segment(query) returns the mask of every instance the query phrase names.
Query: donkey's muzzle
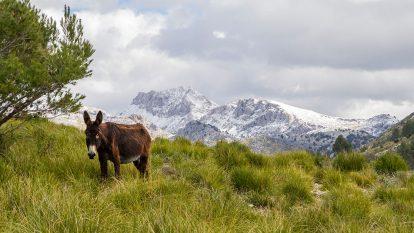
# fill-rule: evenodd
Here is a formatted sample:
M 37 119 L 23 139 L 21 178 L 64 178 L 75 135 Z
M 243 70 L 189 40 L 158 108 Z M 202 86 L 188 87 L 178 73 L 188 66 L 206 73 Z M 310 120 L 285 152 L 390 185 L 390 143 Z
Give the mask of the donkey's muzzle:
M 97 152 L 96 150 L 96 146 L 94 145 L 89 145 L 88 148 L 88 155 L 90 159 L 93 159 L 95 156 Z
M 94 153 L 88 153 L 89 159 L 94 159 L 94 158 L 96 154 Z

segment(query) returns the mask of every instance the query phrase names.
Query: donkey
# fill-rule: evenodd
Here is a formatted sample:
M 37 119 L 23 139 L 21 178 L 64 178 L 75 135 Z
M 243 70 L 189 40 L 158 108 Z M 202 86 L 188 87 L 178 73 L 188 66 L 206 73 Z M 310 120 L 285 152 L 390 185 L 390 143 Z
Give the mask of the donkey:
M 85 131 L 86 137 L 86 143 L 88 150 L 89 159 L 93 159 L 98 154 L 102 178 L 108 178 L 108 168 L 107 161 L 110 160 L 114 165 L 115 175 L 118 179 L 120 176 L 120 164 L 125 164 L 133 162 L 135 166 L 143 177 L 148 177 L 148 171 L 151 142 L 151 138 L 146 128 L 141 124 L 128 125 L 118 124 L 110 122 L 102 123 L 103 115 L 101 111 L 98 112 L 96 119 L 93 123 L 87 111 L 84 111 L 84 121 L 87 127 Z

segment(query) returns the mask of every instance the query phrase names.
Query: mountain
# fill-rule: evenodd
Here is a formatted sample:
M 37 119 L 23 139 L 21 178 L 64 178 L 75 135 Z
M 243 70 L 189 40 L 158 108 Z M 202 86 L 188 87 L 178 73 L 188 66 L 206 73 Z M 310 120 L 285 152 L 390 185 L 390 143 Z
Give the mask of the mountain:
M 367 120 L 361 119 L 348 119 L 333 117 L 325 115 L 273 101 L 249 98 L 238 100 L 226 105 L 220 106 L 212 110 L 200 119 L 201 122 L 215 126 L 222 131 L 228 133 L 236 138 L 244 141 L 253 146 L 257 144 L 262 145 L 270 141 L 274 141 L 272 148 L 276 145 L 281 150 L 302 148 L 314 151 L 328 151 L 336 137 L 342 134 L 350 140 L 354 146 L 358 148 L 375 138 L 380 133 L 396 122 L 396 118 L 389 115 L 381 115 Z M 264 151 L 268 148 L 263 146 Z
M 180 87 L 161 91 L 139 92 L 125 111 L 111 115 L 104 111 L 104 121 L 109 121 L 127 124 L 142 123 L 148 128 L 152 137 L 185 137 L 193 141 L 202 141 L 210 146 L 219 140 L 236 140 L 244 142 L 256 151 L 271 153 L 276 151 L 296 149 L 304 149 L 313 151 L 330 153 L 333 142 L 339 135 L 343 135 L 353 144 L 355 148 L 359 148 L 371 142 L 392 126 L 398 122 L 397 118 L 386 114 L 380 115 L 367 119 L 349 119 L 330 116 L 270 100 L 249 98 L 236 100 L 225 105 L 218 105 L 200 93 L 189 88 Z M 67 115 L 54 116 L 53 121 L 59 123 L 75 126 L 79 128 L 84 128 L 82 115 L 84 110 L 88 110 L 92 116 L 97 115 L 98 109 L 91 107 L 85 107 L 76 113 Z
M 129 116 L 133 114 L 142 116 L 157 125 L 161 129 L 167 132 L 174 134 L 180 129 L 184 127 L 188 122 L 199 119 L 209 112 L 212 109 L 218 106 L 217 104 L 209 100 L 201 94 L 189 88 L 180 87 L 161 91 L 139 92 L 132 102 L 129 108 L 118 115 L 123 116 Z
M 388 152 L 397 152 L 401 154 L 406 160 L 413 169 L 414 167 L 414 135 L 405 135 L 402 133 L 404 128 L 408 127 L 410 123 L 414 128 L 414 112 L 401 121 L 391 127 L 385 131 L 377 138 L 367 145 L 364 153 L 368 156 L 366 157 L 374 158 Z
M 183 128 L 182 128 L 177 131 L 176 135 L 190 139 L 193 141 L 201 141 L 209 145 L 213 145 L 216 142 L 220 140 L 236 140 L 236 138 L 229 134 L 225 132 L 223 132 L 215 126 L 208 124 L 202 122 L 197 120 L 196 120 L 188 122 Z
M 342 134 L 350 140 L 357 149 L 373 140 L 398 121 L 395 117 L 383 114 L 369 119 L 348 119 L 329 116 L 312 111 L 269 100 L 248 98 L 237 100 L 227 104 L 219 106 L 198 92 L 188 88 L 180 87 L 162 91 L 139 92 L 127 110 L 120 113 L 119 116 L 139 115 L 151 122 L 160 129 L 174 136 L 183 136 L 194 141 L 201 140 L 209 144 L 221 139 L 228 140 L 239 140 L 244 142 L 259 151 L 270 151 L 292 149 L 304 149 L 329 152 L 330 148 L 337 136 Z

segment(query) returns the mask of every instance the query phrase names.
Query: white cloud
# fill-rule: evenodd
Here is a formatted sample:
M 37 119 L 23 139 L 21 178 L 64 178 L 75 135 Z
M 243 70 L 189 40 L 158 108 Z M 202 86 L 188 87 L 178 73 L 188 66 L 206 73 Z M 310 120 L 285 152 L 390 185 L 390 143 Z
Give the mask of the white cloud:
M 328 114 L 351 117 L 366 117 L 380 113 L 389 113 L 402 117 L 414 110 L 414 43 L 414 14 L 414 2 L 409 0 L 358 1 L 354 0 L 335 1 L 325 0 L 288 0 L 266 1 L 231 0 L 191 1 L 160 1 L 136 0 L 121 4 L 114 0 L 98 1 L 53 1 L 36 0 L 32 2 L 59 20 L 65 2 L 72 6 L 84 23 L 86 36 L 93 44 L 96 50 L 93 66 L 94 74 L 92 78 L 81 81 L 74 89 L 87 95 L 86 104 L 114 111 L 121 110 L 127 106 L 138 91 L 159 90 L 183 85 L 193 87 L 219 103 L 224 103 L 236 98 L 253 96 L 273 99 Z
M 220 39 L 225 39 L 226 37 L 226 33 L 221 31 L 213 31 L 212 33 L 215 38 Z
M 394 103 L 390 101 L 386 101 L 368 100 L 364 101 L 358 100 L 353 101 L 349 101 L 351 102 L 346 106 L 342 115 L 351 117 L 357 115 L 364 118 L 368 118 L 372 116 L 381 114 L 385 112 L 390 113 L 402 119 L 414 111 L 414 103 L 406 101 L 399 103 Z

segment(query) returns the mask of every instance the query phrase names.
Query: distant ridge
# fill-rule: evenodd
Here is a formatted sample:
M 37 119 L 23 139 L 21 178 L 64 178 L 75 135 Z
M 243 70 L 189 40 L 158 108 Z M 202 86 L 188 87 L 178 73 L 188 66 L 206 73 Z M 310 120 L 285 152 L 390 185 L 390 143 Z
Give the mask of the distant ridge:
M 150 126 L 152 130 L 158 132 L 153 135 L 172 137 L 182 136 L 194 141 L 199 140 L 212 145 L 218 140 L 236 140 L 243 141 L 257 151 L 263 151 L 270 152 L 279 150 L 298 149 L 304 149 L 319 152 L 330 152 L 332 143 L 341 134 L 348 138 L 357 149 L 372 141 L 392 126 L 398 122 L 396 117 L 386 114 L 379 115 L 368 119 L 349 119 L 324 115 L 313 111 L 292 106 L 272 100 L 253 98 L 239 99 L 223 105 L 218 105 L 200 93 L 190 88 L 179 87 L 160 91 L 139 92 L 126 110 L 107 118 L 109 120 L 128 123 L 135 122 L 143 122 Z

